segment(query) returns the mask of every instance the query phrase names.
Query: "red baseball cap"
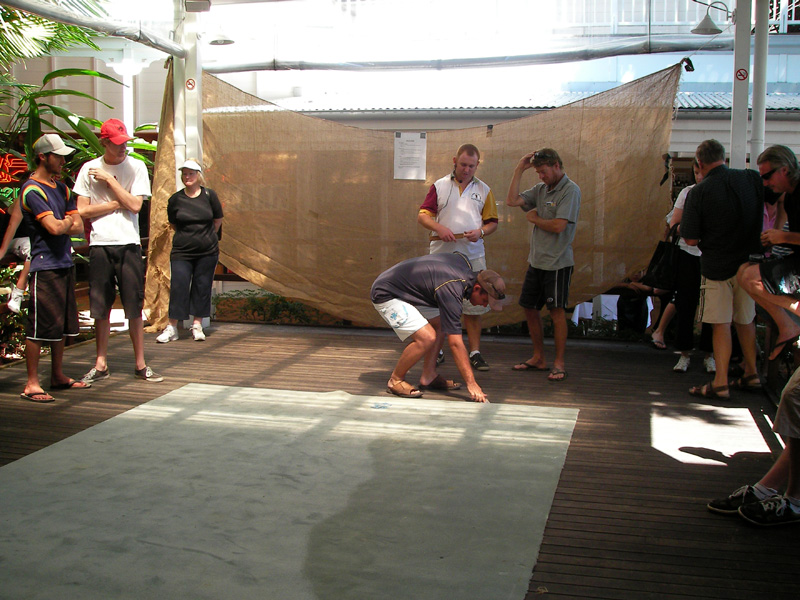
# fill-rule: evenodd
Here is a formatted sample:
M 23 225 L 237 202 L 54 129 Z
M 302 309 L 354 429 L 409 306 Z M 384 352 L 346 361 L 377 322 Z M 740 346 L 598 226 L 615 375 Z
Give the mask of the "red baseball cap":
M 128 135 L 125 125 L 120 120 L 111 118 L 102 124 L 100 135 L 101 139 L 108 139 L 114 144 L 119 145 L 135 139 Z

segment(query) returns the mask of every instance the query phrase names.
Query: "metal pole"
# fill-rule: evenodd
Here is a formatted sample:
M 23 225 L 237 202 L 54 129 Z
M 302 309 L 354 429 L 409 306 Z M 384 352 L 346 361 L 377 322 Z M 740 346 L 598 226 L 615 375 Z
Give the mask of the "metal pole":
M 753 81 L 752 100 L 752 116 L 750 150 L 750 166 L 755 168 L 755 161 L 764 149 L 765 143 L 767 76 L 769 0 L 756 0 L 755 38 L 754 49 Z
M 733 97 L 731 120 L 730 167 L 739 169 L 746 168 L 748 114 L 749 87 L 750 77 L 750 37 L 752 0 L 738 0 L 736 7 L 736 19 L 734 41 Z

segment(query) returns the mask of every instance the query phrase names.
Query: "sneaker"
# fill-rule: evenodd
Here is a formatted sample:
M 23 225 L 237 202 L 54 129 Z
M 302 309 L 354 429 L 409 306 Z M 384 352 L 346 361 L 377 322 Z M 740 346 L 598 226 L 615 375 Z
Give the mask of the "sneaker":
M 683 373 L 687 372 L 688 368 L 690 364 L 690 356 L 681 355 L 679 360 L 673 368 L 673 371 Z
M 781 525 L 793 523 L 800 523 L 800 512 L 794 511 L 791 504 L 785 497 L 777 495 L 761 501 L 740 506 L 738 512 L 743 518 L 752 523 L 757 525 L 766 526 Z
M 191 329 L 193 338 L 196 341 L 205 341 L 206 337 L 203 331 L 202 325 L 198 323 L 193 324 Z
M 703 363 L 705 369 L 707 373 L 714 374 L 716 373 L 716 365 L 715 360 L 713 356 L 710 355 L 705 358 Z
M 95 382 L 109 378 L 110 374 L 108 368 L 102 371 L 97 369 L 93 366 L 81 379 L 82 383 L 91 384 Z
M 480 371 L 489 371 L 489 366 L 482 357 L 480 353 L 478 352 L 470 357 L 470 362 L 473 368 L 474 369 Z
M 736 514 L 741 506 L 761 502 L 757 494 L 756 494 L 754 486 L 748 485 L 744 485 L 736 490 L 725 498 L 717 499 L 713 500 L 706 505 L 710 511 L 722 514 Z
M 135 376 L 149 382 L 161 382 L 164 378 L 160 375 L 156 373 L 147 365 L 144 369 L 135 369 Z
M 15 286 L 11 292 L 9 300 L 7 304 L 9 310 L 14 313 L 19 314 L 21 309 L 21 305 L 24 295 L 24 290 L 19 289 Z
M 445 361 L 443 350 L 440 350 L 438 356 L 437 355 L 436 365 L 438 366 L 444 363 Z
M 164 330 L 156 339 L 157 342 L 162 343 L 167 343 L 171 341 L 176 341 L 180 338 L 176 329 L 176 328 L 169 324 L 168 324 Z

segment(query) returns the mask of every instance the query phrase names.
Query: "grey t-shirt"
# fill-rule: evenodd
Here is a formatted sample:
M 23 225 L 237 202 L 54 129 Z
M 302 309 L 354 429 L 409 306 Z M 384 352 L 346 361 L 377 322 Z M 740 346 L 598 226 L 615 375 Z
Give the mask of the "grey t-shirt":
M 568 223 L 564 231 L 560 233 L 551 233 L 534 226 L 531 236 L 528 262 L 534 268 L 551 271 L 574 265 L 572 245 L 575 235 L 579 213 L 581 197 L 580 188 L 565 174 L 552 190 L 548 191 L 543 182 L 519 194 L 525 200 L 521 208 L 525 212 L 536 209 L 539 216 L 544 219 L 565 219 Z
M 371 299 L 373 303 L 382 303 L 396 298 L 412 305 L 439 308 L 442 332 L 446 335 L 461 333 L 462 300 L 467 297 L 476 283 L 477 273 L 472 271 L 471 264 L 464 255 L 457 253 L 433 254 L 409 259 L 395 265 L 378 276 L 371 288 Z

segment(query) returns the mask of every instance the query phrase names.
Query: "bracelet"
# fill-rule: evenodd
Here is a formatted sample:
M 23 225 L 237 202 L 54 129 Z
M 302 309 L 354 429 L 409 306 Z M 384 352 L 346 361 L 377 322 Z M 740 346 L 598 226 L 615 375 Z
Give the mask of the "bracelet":
M 480 237 L 481 239 L 484 238 L 485 233 L 483 229 L 481 227 L 480 232 Z

